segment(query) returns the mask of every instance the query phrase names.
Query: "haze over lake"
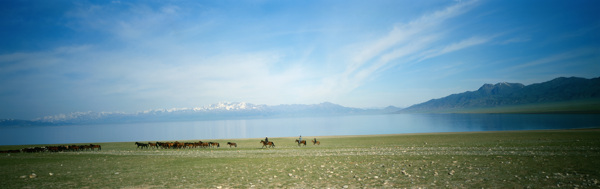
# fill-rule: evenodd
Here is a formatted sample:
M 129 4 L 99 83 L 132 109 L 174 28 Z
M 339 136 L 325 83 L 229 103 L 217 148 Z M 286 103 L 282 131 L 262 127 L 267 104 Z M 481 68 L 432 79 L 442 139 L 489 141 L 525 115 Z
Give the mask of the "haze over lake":
M 380 115 L 368 115 L 309 117 L 258 119 L 215 120 L 207 121 L 135 123 L 123 124 L 87 125 L 47 126 L 28 126 L 0 127 L 0 145 L 35 144 L 97 143 L 102 142 L 149 141 L 174 140 L 199 140 L 249 138 L 263 138 L 267 136 L 274 139 L 278 137 L 296 137 L 300 135 L 307 138 L 319 136 L 342 135 L 396 134 L 409 133 L 452 132 L 485 131 L 524 130 L 589 128 L 600 126 L 600 120 L 597 115 L 589 114 L 384 114 Z

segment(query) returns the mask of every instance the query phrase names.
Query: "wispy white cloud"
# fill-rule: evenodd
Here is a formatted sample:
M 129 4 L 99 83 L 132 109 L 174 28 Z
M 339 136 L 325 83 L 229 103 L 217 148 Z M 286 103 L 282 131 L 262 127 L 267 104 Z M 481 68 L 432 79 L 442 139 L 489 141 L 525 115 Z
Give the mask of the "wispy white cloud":
M 365 45 L 361 45 L 355 53 L 352 53 L 351 57 L 343 73 L 333 75 L 325 79 L 319 89 L 323 96 L 340 95 L 347 93 L 362 85 L 376 74 L 384 71 L 398 64 L 413 62 L 417 60 L 422 60 L 456 51 L 473 46 L 482 44 L 490 41 L 494 37 L 472 37 L 462 41 L 448 45 L 440 49 L 434 48 L 446 42 L 443 36 L 445 32 L 450 32 L 443 28 L 447 21 L 467 12 L 479 3 L 476 1 L 467 1 L 454 4 L 441 10 L 436 11 L 426 14 L 407 23 L 398 23 L 385 35 Z
M 477 1 L 469 1 L 455 4 L 444 9 L 428 14 L 426 14 L 406 24 L 402 23 L 397 24 L 387 35 L 382 37 L 374 42 L 369 44 L 354 56 L 350 65 L 348 68 L 347 72 L 351 72 L 358 68 L 363 64 L 367 63 L 368 61 L 393 47 L 407 42 L 410 43 L 415 40 L 417 40 L 421 37 L 425 37 L 432 34 L 439 33 L 440 25 L 447 20 L 462 14 L 469 10 L 473 6 L 475 5 Z
M 529 37 L 515 37 L 501 42 L 498 44 L 507 45 L 505 44 L 519 43 L 531 41 L 531 38 Z
M 456 51 L 474 46 L 483 44 L 488 42 L 492 40 L 494 37 L 486 37 L 476 36 L 461 41 L 456 43 L 450 44 L 444 47 L 444 48 L 432 50 L 424 53 L 422 58 L 421 56 L 420 61 L 421 61 L 438 56 Z
M 262 95 L 269 93 L 278 93 L 274 90 L 284 83 L 297 77 L 293 70 L 288 70 L 278 73 L 270 73 L 269 65 L 280 60 L 276 54 L 267 52 L 258 52 L 259 53 L 213 55 L 209 57 L 195 56 L 178 57 L 174 55 L 167 56 L 163 55 L 159 58 L 152 56 L 148 57 L 136 56 L 128 59 L 126 63 L 120 62 L 103 66 L 97 69 L 101 74 L 103 78 L 111 77 L 120 82 L 111 83 L 109 90 L 105 91 L 106 95 L 123 93 L 130 94 L 144 94 L 148 97 L 165 100 L 169 98 L 193 100 L 189 102 L 200 102 L 200 98 L 219 98 L 228 99 L 249 94 Z M 106 60 L 99 60 L 99 62 L 106 62 Z
M 165 5 L 153 6 L 141 3 L 126 3 L 122 2 L 105 4 L 103 5 L 89 4 L 85 2 L 77 2 L 77 8 L 65 14 L 70 21 L 66 24 L 75 30 L 82 31 L 94 30 L 108 33 L 112 36 L 117 37 L 124 41 L 129 41 L 139 43 L 147 39 L 160 36 L 163 38 L 172 34 L 172 31 L 181 31 L 188 26 L 180 26 L 181 22 L 177 21 L 189 14 L 190 7 L 183 8 L 178 6 L 169 4 Z M 189 26 L 199 24 L 198 23 L 185 23 Z
M 58 68 L 62 67 L 61 64 L 64 64 L 64 60 L 67 55 L 85 52 L 91 49 L 93 47 L 90 45 L 81 45 L 79 46 L 62 46 L 47 50 L 48 51 L 24 52 L 16 52 L 8 54 L 0 54 L 0 72 L 5 74 L 10 73 L 20 72 L 26 70 L 40 70 L 43 72 L 54 71 Z
M 594 55 L 599 53 L 599 50 L 596 48 L 579 48 L 581 49 L 577 49 L 548 56 L 528 62 L 521 64 L 508 68 L 510 70 L 518 70 L 531 67 L 542 66 L 550 63 L 563 62 L 567 63 L 566 61 L 572 60 L 578 58 L 585 56 Z

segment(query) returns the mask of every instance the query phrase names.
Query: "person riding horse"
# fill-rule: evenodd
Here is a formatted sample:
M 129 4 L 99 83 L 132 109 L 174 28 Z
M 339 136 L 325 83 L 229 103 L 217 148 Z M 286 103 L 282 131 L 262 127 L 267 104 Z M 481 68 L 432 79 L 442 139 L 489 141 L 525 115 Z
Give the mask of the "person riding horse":
M 298 143 L 299 145 L 302 141 L 302 139 L 301 134 L 299 137 Z
M 268 143 L 269 141 L 268 142 L 268 137 L 265 137 L 265 142 Z

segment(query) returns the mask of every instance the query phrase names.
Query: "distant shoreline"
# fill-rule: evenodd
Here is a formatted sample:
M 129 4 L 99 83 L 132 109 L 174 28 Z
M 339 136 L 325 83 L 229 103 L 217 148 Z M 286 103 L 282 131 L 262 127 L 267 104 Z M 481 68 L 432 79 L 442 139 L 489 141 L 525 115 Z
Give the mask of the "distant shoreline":
M 427 110 L 402 110 L 398 113 L 406 114 L 419 113 L 427 114 L 428 113 L 446 113 L 469 114 L 600 114 L 600 100 L 596 99 L 594 100 L 584 100 L 560 102 L 531 104 L 513 105 L 494 107 L 470 108 L 439 109 Z

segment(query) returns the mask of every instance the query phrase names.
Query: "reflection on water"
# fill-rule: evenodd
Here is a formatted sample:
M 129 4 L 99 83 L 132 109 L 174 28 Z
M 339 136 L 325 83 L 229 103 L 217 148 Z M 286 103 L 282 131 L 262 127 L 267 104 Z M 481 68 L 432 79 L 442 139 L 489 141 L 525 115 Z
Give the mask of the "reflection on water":
M 326 117 L 309 117 L 233 120 L 222 120 L 182 122 L 134 123 L 126 124 L 92 125 L 13 127 L 0 128 L 0 145 L 31 144 L 95 143 L 100 142 L 186 140 L 198 140 L 236 138 L 244 138 L 285 137 L 302 135 L 307 137 L 314 136 L 345 135 L 389 134 L 412 133 L 445 132 L 519 130 L 560 129 L 599 127 L 600 123 L 599 115 L 553 114 L 388 114 L 381 115 L 342 116 Z

